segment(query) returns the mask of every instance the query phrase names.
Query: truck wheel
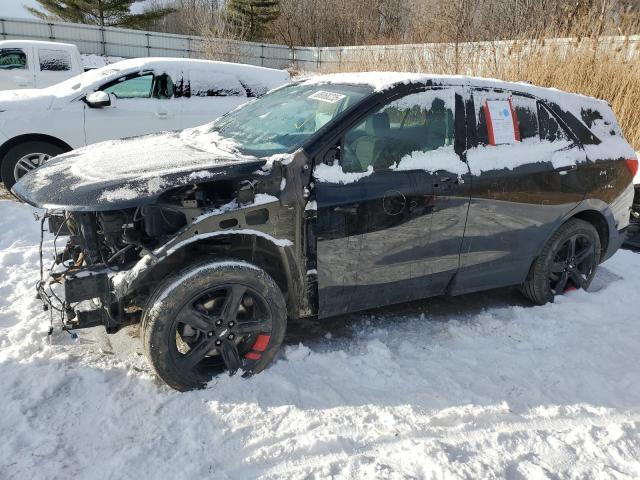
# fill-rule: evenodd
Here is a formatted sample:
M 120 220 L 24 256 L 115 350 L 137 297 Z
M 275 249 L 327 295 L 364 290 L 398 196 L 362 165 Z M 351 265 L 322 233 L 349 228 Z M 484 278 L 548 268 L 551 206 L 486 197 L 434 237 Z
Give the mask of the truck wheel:
M 599 263 L 601 247 L 600 239 L 597 231 L 590 223 L 577 219 L 571 219 L 562 225 L 544 246 L 540 254 L 532 266 L 526 281 L 522 287 L 523 294 L 534 303 L 541 305 L 553 300 L 556 295 L 562 295 L 569 291 L 579 289 L 587 289 L 594 277 Z
M 7 190 L 11 190 L 14 184 L 24 175 L 40 166 L 53 157 L 68 151 L 68 149 L 64 149 L 51 143 L 42 141 L 28 141 L 14 146 L 8 150 L 2 161 L 1 172 L 2 180 Z
M 262 371 L 275 357 L 284 338 L 286 328 L 287 312 L 282 292 L 272 278 L 262 269 L 243 261 L 211 261 L 194 265 L 164 281 L 149 299 L 142 318 L 142 341 L 147 358 L 157 375 L 171 387 L 180 391 L 202 388 L 215 376 L 225 371 L 232 375 L 239 370 L 246 376 Z

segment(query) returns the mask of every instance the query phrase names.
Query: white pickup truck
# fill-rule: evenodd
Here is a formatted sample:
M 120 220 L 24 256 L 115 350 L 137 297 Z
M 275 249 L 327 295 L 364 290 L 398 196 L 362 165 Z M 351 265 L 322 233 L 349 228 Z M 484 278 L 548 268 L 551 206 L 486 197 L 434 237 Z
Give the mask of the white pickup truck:
M 75 45 L 62 43 L 26 40 L 8 40 L 0 42 L 0 90 L 35 88 L 42 88 L 50 86 L 82 73 L 84 69 L 81 56 L 78 49 Z

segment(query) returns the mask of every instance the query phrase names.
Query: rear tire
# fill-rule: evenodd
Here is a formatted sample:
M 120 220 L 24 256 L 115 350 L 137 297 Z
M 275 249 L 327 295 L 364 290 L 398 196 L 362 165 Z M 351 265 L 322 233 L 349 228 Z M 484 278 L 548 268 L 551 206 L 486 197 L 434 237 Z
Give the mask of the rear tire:
M 1 172 L 1 176 L 6 189 L 10 191 L 13 186 L 27 171 L 35 169 L 43 163 L 51 158 L 66 152 L 68 150 L 54 144 L 43 141 L 28 141 L 14 146 L 8 150 L 2 161 Z
M 242 368 L 245 376 L 260 372 L 270 364 L 278 352 L 285 335 L 287 318 L 286 305 L 281 291 L 273 279 L 263 270 L 245 261 L 209 261 L 193 265 L 169 278 L 158 287 L 148 301 L 141 322 L 142 340 L 145 353 L 156 374 L 172 388 L 181 391 L 203 388 L 215 376 L 226 371 L 231 374 Z
M 532 266 L 525 282 L 522 286 L 522 291 L 525 296 L 534 303 L 540 305 L 553 301 L 554 297 L 576 289 L 587 289 L 594 277 L 600 260 L 601 244 L 597 230 L 589 223 L 579 219 L 571 219 L 562 225 L 547 242 Z

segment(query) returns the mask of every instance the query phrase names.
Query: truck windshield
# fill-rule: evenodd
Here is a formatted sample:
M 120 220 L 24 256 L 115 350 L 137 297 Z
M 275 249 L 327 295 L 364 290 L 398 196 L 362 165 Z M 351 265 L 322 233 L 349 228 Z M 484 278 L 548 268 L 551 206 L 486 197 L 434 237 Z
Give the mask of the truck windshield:
M 258 156 L 267 156 L 275 154 L 290 153 L 302 146 L 306 140 L 342 113 L 351 108 L 373 92 L 371 87 L 333 84 L 321 85 L 294 84 L 281 88 L 222 117 L 213 123 L 213 130 L 236 142 L 243 153 Z

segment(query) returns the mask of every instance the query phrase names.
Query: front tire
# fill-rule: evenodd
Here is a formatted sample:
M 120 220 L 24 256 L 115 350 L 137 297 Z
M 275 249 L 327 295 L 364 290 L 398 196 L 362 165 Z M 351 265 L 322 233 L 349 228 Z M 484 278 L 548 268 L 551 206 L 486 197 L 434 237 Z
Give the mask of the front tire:
M 37 168 L 52 158 L 69 150 L 54 144 L 43 141 L 28 141 L 14 146 L 9 149 L 2 160 L 1 172 L 2 181 L 9 192 L 16 182 L 30 171 Z
M 231 374 L 241 369 L 245 376 L 260 372 L 274 359 L 283 341 L 286 329 L 287 313 L 285 302 L 281 291 L 273 279 L 262 269 L 243 261 L 211 261 L 194 265 L 168 279 L 158 287 L 147 303 L 142 320 L 142 339 L 145 353 L 156 374 L 171 387 L 180 391 L 202 388 L 215 376 L 226 371 Z
M 577 289 L 587 289 L 595 276 L 599 262 L 601 249 L 600 239 L 597 230 L 589 223 L 579 219 L 571 219 L 562 225 L 548 241 L 533 264 L 526 280 L 522 287 L 523 294 L 535 304 L 542 305 L 553 300 L 555 296 Z

